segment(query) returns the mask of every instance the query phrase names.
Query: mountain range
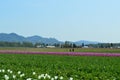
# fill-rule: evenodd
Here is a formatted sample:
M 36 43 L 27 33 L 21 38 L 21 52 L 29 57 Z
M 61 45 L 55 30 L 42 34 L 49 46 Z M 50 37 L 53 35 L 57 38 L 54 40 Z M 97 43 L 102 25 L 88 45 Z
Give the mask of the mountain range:
M 4 33 L 0 33 L 0 41 L 13 42 L 26 42 L 39 43 L 40 42 L 48 44 L 61 43 L 65 43 L 62 41 L 60 41 L 54 38 L 46 38 L 39 36 L 36 35 L 36 36 L 25 37 L 17 34 L 15 33 L 9 33 L 11 34 Z M 76 44 L 79 45 L 83 43 L 86 44 L 96 44 L 100 42 L 91 41 L 83 40 L 79 40 L 81 41 L 71 42 Z

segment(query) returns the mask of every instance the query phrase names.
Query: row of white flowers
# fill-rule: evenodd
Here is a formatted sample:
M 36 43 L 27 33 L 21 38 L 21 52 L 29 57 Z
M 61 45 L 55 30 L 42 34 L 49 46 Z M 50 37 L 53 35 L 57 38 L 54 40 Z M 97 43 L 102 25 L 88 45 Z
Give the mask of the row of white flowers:
M 37 75 L 36 72 L 32 72 L 32 76 L 38 76 L 35 78 L 30 77 L 26 78 L 24 77 L 26 77 L 25 73 L 24 73 L 21 71 L 17 71 L 15 74 L 15 71 L 13 75 L 13 71 L 10 69 L 4 70 L 6 69 L 0 69 L 0 75 L 3 74 L 4 74 L 3 78 L 1 79 L 7 80 L 11 80 L 11 79 L 15 80 L 19 80 L 17 79 L 21 78 L 19 79 L 24 78 L 26 79 L 24 80 L 42 80 L 40 79 L 44 80 L 42 79 L 47 80 L 45 79 L 50 80 L 64 80 L 64 77 L 62 76 L 55 76 L 51 77 L 50 75 L 46 73 L 47 74 L 41 74 Z M 73 78 L 71 77 L 67 80 L 73 80 Z

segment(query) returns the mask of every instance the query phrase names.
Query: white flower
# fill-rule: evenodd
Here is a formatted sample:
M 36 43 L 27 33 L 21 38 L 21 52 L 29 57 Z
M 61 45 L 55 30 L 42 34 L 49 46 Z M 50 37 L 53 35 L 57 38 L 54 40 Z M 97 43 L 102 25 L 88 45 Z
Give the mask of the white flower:
M 10 71 L 11 75 L 13 72 L 14 71 Z
M 3 74 L 5 71 L 3 68 L 2 70 Z
M 0 71 L 1 72 L 2 72 L 1 68 Z
M 35 73 L 37 72 L 33 72 L 33 75 L 37 74 Z
M 18 74 L 21 74 L 21 71 L 18 71 Z
M 46 76 L 42 77 L 45 79 L 46 79 Z
M 49 75 L 45 76 L 49 79 L 52 77 Z
M 46 72 L 45 76 L 49 75 L 47 74 Z
M 38 79 L 41 79 L 41 75 L 40 76 L 39 74 Z
M 52 77 L 46 73 L 45 76 L 45 77 L 50 79 Z
M 16 77 L 16 75 L 13 75 L 13 79 L 17 78 Z
M 22 77 L 26 75 L 24 73 L 19 76 Z
M 9 72 L 10 72 L 10 69 L 6 70 Z
M 41 77 L 44 77 L 44 74 L 41 74 Z
M 9 69 L 6 71 L 12 74 L 14 72 Z
M 56 79 L 58 79 L 58 76 L 53 77 Z
M 32 80 L 32 78 L 28 78 L 25 80 Z
M 60 79 L 61 80 L 63 79 L 63 76 L 61 76 Z
M 8 75 L 4 75 L 5 80 L 9 80 L 9 76 Z
M 54 80 L 54 78 L 51 78 L 51 80 Z
M 69 80 L 73 80 L 73 78 L 71 76 Z

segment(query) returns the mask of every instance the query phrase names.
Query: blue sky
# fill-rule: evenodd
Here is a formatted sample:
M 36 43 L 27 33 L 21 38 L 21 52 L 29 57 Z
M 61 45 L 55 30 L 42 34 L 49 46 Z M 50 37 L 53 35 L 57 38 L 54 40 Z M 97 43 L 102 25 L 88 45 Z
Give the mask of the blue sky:
M 88 40 L 94 41 L 107 42 L 120 42 L 120 36 L 119 38 L 120 32 L 120 0 L 0 0 L 0 33 L 9 33 L 14 32 L 21 35 L 26 36 L 38 35 L 44 37 L 53 37 L 59 40 L 64 41 L 68 40 L 69 41 Z

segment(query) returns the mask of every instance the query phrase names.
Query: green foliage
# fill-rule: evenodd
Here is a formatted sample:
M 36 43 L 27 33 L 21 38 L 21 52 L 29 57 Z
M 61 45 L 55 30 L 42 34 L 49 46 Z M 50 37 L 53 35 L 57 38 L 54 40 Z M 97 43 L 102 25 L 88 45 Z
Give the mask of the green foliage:
M 18 42 L 4 42 L 0 41 L 0 47 L 34 47 L 34 45 L 32 43 L 28 42 L 20 42 L 22 43 Z
M 120 78 L 120 62 L 119 64 L 120 58 L 118 57 L 94 57 L 76 56 L 62 56 L 52 55 L 48 55 L 24 54 L 0 54 L 0 69 L 6 69 L 4 70 L 10 69 L 14 71 L 14 73 L 18 71 L 21 71 L 25 73 L 26 77 L 34 77 L 36 76 L 31 76 L 32 72 L 34 72 L 34 71 L 38 74 L 46 74 L 46 73 L 51 75 L 52 76 L 62 76 L 65 78 L 62 80 L 67 80 L 71 77 L 75 78 L 73 79 L 76 80 L 108 80 L 106 79 L 113 80 L 119 80 Z M 0 74 L 0 78 L 4 75 Z

